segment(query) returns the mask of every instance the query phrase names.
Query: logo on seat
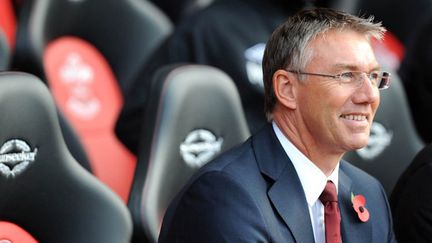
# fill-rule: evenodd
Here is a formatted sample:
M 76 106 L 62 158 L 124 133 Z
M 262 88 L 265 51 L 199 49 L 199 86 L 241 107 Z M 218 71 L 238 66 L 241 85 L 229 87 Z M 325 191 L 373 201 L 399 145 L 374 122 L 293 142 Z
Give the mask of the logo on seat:
M 193 131 L 188 134 L 185 140 L 180 146 L 180 153 L 183 159 L 187 165 L 194 168 L 198 168 L 202 166 L 211 160 L 215 155 L 221 151 L 223 140 L 221 137 L 217 138 L 213 133 L 207 130 L 203 129 L 198 129 Z
M 363 148 L 356 151 L 357 153 L 362 159 L 367 160 L 372 160 L 379 156 L 390 144 L 392 140 L 393 136 L 393 132 L 392 131 L 388 131 L 382 124 L 377 122 L 373 122 L 371 129 L 370 137 L 367 145 Z
M 71 52 L 65 58 L 64 63 L 60 68 L 60 77 L 62 82 L 67 88 L 67 97 L 66 106 L 76 117 L 85 120 L 90 120 L 97 116 L 101 111 L 101 103 L 94 90 L 95 74 L 92 65 L 85 60 L 79 53 Z
M 246 70 L 248 78 L 250 82 L 254 87 L 258 88 L 259 91 L 263 92 L 264 86 L 263 82 L 262 65 L 262 61 L 266 44 L 264 43 L 259 43 L 245 50 L 244 54 L 246 61 Z
M 12 139 L 3 144 L 0 150 L 0 174 L 7 177 L 11 176 L 13 177 L 18 175 L 24 171 L 34 161 L 37 154 L 37 148 L 35 148 L 32 153 L 30 146 L 24 141 L 17 139 Z

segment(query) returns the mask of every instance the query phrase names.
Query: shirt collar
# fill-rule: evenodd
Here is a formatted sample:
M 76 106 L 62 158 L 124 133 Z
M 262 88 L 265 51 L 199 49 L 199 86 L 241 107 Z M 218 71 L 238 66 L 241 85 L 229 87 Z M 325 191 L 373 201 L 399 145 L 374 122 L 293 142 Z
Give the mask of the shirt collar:
M 338 185 L 339 163 L 338 163 L 330 176 L 328 177 L 310 160 L 293 144 L 289 140 L 281 131 L 278 127 L 274 121 L 272 124 L 276 135 L 286 153 L 294 166 L 301 183 L 309 206 L 312 206 L 318 199 L 325 187 L 328 180 L 330 180 L 334 183 L 336 187 L 336 191 L 338 191 Z

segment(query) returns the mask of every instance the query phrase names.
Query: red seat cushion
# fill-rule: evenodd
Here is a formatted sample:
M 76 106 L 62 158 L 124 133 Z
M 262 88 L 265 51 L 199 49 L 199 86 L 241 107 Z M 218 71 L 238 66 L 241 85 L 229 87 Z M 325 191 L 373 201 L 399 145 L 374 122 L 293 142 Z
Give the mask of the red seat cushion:
M 75 37 L 61 37 L 49 43 L 44 51 L 44 66 L 49 86 L 59 107 L 74 127 L 82 141 L 90 160 L 91 165 L 95 175 L 114 190 L 126 203 L 135 169 L 136 159 L 117 139 L 114 133 L 114 128 L 117 117 L 123 103 L 122 96 L 116 79 L 109 65 L 103 56 L 95 47 L 83 40 Z
M 20 227 L 12 223 L 4 221 L 0 221 L 0 242 L 23 243 L 38 243 L 38 241 L 34 238 L 26 231 Z

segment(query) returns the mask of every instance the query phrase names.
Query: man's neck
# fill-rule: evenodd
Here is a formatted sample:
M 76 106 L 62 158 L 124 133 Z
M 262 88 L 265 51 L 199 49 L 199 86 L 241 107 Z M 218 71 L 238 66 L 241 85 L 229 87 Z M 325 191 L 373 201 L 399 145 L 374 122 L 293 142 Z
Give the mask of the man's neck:
M 318 167 L 322 170 L 325 175 L 328 176 L 334 171 L 334 169 L 341 159 L 344 153 L 335 153 L 327 152 L 323 146 L 319 146 L 308 132 L 300 132 L 302 125 L 293 123 L 291 119 L 286 119 L 289 117 L 282 117 L 275 115 L 273 120 L 278 127 L 286 138 L 302 153 Z

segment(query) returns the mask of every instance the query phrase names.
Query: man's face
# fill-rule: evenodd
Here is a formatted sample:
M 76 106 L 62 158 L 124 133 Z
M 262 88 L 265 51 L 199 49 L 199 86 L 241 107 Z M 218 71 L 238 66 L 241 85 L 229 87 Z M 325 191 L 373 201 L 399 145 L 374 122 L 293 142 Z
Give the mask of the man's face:
M 298 87 L 298 98 L 297 111 L 306 126 L 301 129 L 313 139 L 315 145 L 331 153 L 339 153 L 360 148 L 367 145 L 372 122 L 380 101 L 379 92 L 367 79 L 359 86 L 340 82 L 331 78 L 307 75 Z M 318 37 L 311 42 L 310 46 L 313 50 L 312 59 L 303 72 L 327 74 L 334 75 L 349 71 L 361 71 L 367 73 L 380 69 L 368 40 L 363 35 L 350 31 L 330 31 L 323 37 Z

